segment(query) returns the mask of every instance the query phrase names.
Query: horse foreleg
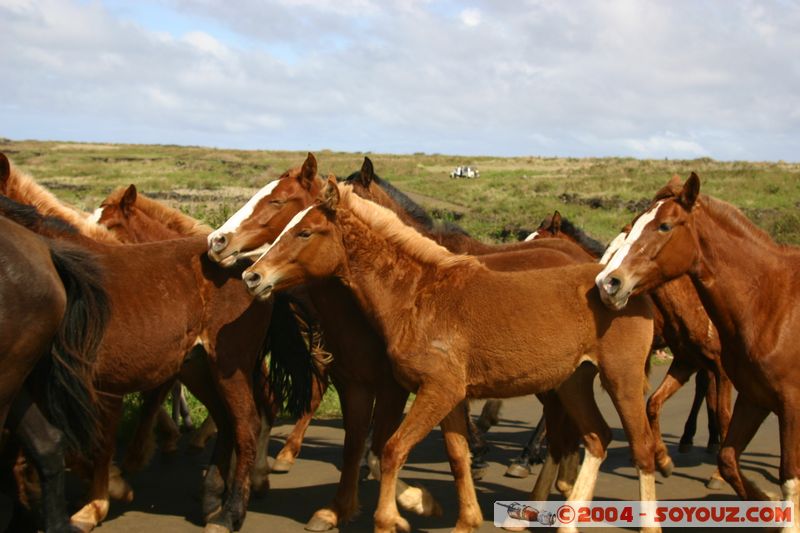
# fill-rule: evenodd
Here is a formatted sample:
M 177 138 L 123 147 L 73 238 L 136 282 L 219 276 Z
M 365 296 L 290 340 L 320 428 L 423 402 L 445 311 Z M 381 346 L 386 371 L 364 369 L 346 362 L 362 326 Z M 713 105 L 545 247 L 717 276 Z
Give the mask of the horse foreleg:
M 729 428 L 718 457 L 718 463 L 720 474 L 729 483 L 740 498 L 744 500 L 768 500 L 772 499 L 753 482 L 742 474 L 739 463 L 739 457 L 753 437 L 767 415 L 769 410 L 754 404 L 740 393 L 736 399 Z
M 403 420 L 397 430 L 384 446 L 381 461 L 381 474 L 378 507 L 375 513 L 375 533 L 392 532 L 397 530 L 410 531 L 410 525 L 399 513 L 396 502 L 397 481 L 399 472 L 406 460 L 411 449 L 418 443 L 461 401 L 465 398 L 463 383 L 424 383 L 420 388 L 408 414 Z
M 35 467 L 41 484 L 41 497 L 45 531 L 50 532 L 69 531 L 69 517 L 66 510 L 64 483 L 64 467 L 63 436 L 61 432 L 50 424 L 33 401 L 24 387 L 17 395 L 9 411 L 8 424 L 12 427 L 25 451 Z
M 479 527 L 483 521 L 482 515 L 478 504 L 471 474 L 469 449 L 467 439 L 466 410 L 466 399 L 455 407 L 441 422 L 441 427 L 444 437 L 451 469 L 454 477 L 459 503 L 459 518 L 453 531 L 468 533 Z
M 72 516 L 72 523 L 86 533 L 95 527 L 106 517 L 109 509 L 109 485 L 111 462 L 115 449 L 115 437 L 122 410 L 122 397 L 108 395 L 103 398 L 100 410 L 102 423 L 99 435 L 99 445 L 93 459 L 92 476 L 89 493 L 89 502 Z
M 714 372 L 714 380 L 716 384 L 716 391 L 717 397 L 716 404 L 718 425 L 722 442 L 726 438 L 731 419 L 731 406 L 732 384 L 727 376 L 722 369 L 718 367 L 716 372 Z M 724 481 L 717 467 L 706 483 L 706 487 L 713 490 L 721 489 L 724 484 Z
M 330 505 L 316 511 L 304 528 L 310 531 L 325 531 L 342 525 L 356 515 L 359 507 L 357 494 L 360 463 L 369 429 L 375 395 L 365 388 L 354 384 L 345 384 L 337 383 L 336 389 L 339 395 L 343 418 L 345 433 L 342 468 L 336 494 Z
M 499 399 L 489 399 L 486 400 L 482 409 L 481 414 L 476 422 L 476 425 L 479 431 L 486 434 L 492 426 L 496 425 L 499 421 L 499 413 L 503 403 L 503 400 Z
M 791 401 L 785 401 L 779 416 L 779 426 L 781 445 L 781 455 L 780 476 L 783 499 L 792 503 L 794 508 L 792 525 L 783 529 L 786 533 L 790 532 L 795 533 L 800 531 L 800 518 L 796 512 L 800 507 L 800 448 L 798 448 L 800 440 L 800 414 L 795 403 Z M 796 387 L 796 383 L 791 383 L 790 388 Z
M 660 471 L 665 477 L 671 475 L 673 468 L 673 462 L 663 441 L 660 426 L 660 412 L 664 403 L 680 389 L 697 369 L 683 356 L 676 354 L 663 380 L 648 400 L 646 411 L 649 424 L 655 443 L 655 460 Z M 685 436 L 680 439 L 682 443 Z M 696 421 L 696 414 L 693 419 Z M 690 423 L 687 421 L 687 428 Z
M 224 371 L 215 364 L 211 364 L 211 371 L 222 399 L 229 414 L 232 428 L 236 455 L 236 463 L 231 483 L 226 492 L 221 511 L 218 515 L 211 519 L 206 527 L 207 531 L 239 530 L 243 522 L 250 493 L 250 474 L 255 462 L 256 454 L 256 443 L 261 424 L 253 396 L 252 365 L 248 368 L 245 362 L 239 361 L 240 369 L 231 371 L 227 367 Z M 226 354 L 226 364 L 233 362 L 232 354 Z M 219 354 L 222 361 L 223 356 Z
M 312 387 L 312 394 L 310 408 L 302 417 L 298 419 L 283 447 L 278 454 L 272 469 L 273 472 L 284 473 L 289 471 L 294 464 L 299 454 L 305 434 L 313 417 L 321 402 L 327 387 L 327 381 L 321 381 L 315 378 Z

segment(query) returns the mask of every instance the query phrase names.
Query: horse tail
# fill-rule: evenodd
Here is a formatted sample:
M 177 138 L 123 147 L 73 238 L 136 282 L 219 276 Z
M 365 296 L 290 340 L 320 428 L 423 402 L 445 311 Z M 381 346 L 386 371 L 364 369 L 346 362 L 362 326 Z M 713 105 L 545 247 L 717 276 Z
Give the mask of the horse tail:
M 103 337 L 110 309 L 110 305 L 102 281 L 102 273 L 94 256 L 86 251 L 60 243 L 51 242 L 50 251 L 52 260 L 65 289 L 67 300 L 65 313 L 52 345 L 49 357 L 44 357 L 37 366 L 35 379 L 42 388 L 49 420 L 63 433 L 66 445 L 73 450 L 84 452 L 91 451 L 98 441 L 98 424 L 97 397 L 93 382 L 93 368 L 97 350 Z
M 268 346 L 270 354 L 269 374 L 268 378 L 271 391 L 275 399 L 283 404 L 284 408 L 290 415 L 298 417 L 309 411 L 314 384 L 319 382 L 320 374 L 312 354 L 312 349 L 319 335 L 314 321 L 301 303 L 285 293 L 278 293 L 274 295 L 272 316 L 268 332 Z

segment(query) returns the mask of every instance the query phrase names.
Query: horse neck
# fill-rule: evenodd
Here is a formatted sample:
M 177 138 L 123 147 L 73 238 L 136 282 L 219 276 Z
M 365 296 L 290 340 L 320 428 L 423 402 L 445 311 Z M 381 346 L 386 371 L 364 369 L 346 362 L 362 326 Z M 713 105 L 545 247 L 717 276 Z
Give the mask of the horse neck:
M 35 207 L 41 215 L 57 217 L 76 227 L 81 234 L 101 242 L 114 243 L 120 243 L 105 227 L 93 223 L 88 220 L 86 214 L 68 206 L 55 197 L 52 193 L 37 183 L 31 178 L 14 169 L 7 185 L 6 195 L 10 198 L 21 203 Z
M 753 334 L 762 328 L 764 320 L 775 320 L 770 314 L 762 315 L 755 310 L 763 307 L 767 309 L 775 294 L 761 288 L 771 286 L 788 287 L 787 275 L 791 272 L 781 260 L 778 246 L 753 231 L 747 231 L 747 225 L 736 223 L 735 230 L 731 230 L 731 221 L 714 214 L 703 205 L 695 208 L 694 227 L 697 233 L 700 255 L 699 260 L 689 273 L 702 302 L 721 335 L 729 339 L 740 338 L 753 338 Z M 747 256 L 743 261 L 743 251 Z
M 437 293 L 430 287 L 446 277 L 450 281 L 455 281 L 449 271 L 455 267 L 449 267 L 447 272 L 442 272 L 439 266 L 419 259 L 415 257 L 373 230 L 351 213 L 340 213 L 339 224 L 348 264 L 342 277 L 345 284 L 351 288 L 363 312 L 372 318 L 390 346 L 392 337 L 408 328 L 398 327 L 398 323 L 410 320 L 415 321 L 420 309 L 426 309 L 430 306 L 420 303 L 420 299 Z

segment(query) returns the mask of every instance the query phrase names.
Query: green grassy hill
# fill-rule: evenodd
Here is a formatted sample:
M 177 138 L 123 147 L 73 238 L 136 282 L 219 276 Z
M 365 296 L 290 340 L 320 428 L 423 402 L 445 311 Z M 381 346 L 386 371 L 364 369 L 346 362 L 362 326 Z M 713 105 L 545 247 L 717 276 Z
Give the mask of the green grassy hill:
M 540 220 L 555 209 L 600 240 L 609 240 L 674 173 L 686 178 L 691 170 L 700 174 L 703 191 L 734 203 L 781 242 L 800 244 L 800 219 L 797 214 L 800 197 L 800 165 L 780 162 L 717 162 L 706 158 L 693 160 L 640 160 L 629 158 L 550 158 L 530 157 L 508 158 L 450 156 L 434 154 L 397 155 L 329 152 L 324 150 L 315 153 L 322 173 L 346 175 L 360 168 L 364 155 L 369 155 L 378 174 L 406 192 L 440 218 L 455 220 L 471 233 L 489 242 L 520 228 L 535 228 Z M 141 192 L 163 199 L 212 225 L 218 225 L 264 184 L 304 160 L 305 152 L 247 151 L 160 145 L 117 145 L 23 141 L 0 141 L 0 151 L 63 199 L 83 209 L 92 211 L 110 190 L 134 182 Z M 450 170 L 461 163 L 479 167 L 482 177 L 470 180 L 449 178 Z

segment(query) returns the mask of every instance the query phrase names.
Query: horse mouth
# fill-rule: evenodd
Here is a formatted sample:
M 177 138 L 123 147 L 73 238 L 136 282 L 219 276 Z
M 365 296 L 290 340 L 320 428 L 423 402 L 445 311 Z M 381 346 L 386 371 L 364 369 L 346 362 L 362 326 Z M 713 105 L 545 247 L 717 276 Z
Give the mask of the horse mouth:
M 267 284 L 257 288 L 252 292 L 254 297 L 259 300 L 262 301 L 268 300 L 272 295 L 274 287 L 272 284 Z

